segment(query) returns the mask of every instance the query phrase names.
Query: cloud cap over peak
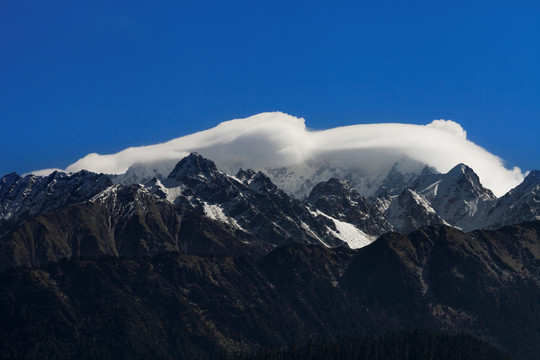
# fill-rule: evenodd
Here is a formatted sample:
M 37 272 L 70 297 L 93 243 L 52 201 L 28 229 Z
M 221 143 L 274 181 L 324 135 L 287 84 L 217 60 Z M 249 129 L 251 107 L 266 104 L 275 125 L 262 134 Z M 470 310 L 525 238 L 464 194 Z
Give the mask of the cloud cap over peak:
M 434 120 L 429 124 L 425 126 L 429 127 L 442 130 L 461 138 L 466 139 L 467 135 L 466 131 L 463 129 L 461 125 L 451 120 L 440 119 L 438 120 Z
M 119 174 L 126 172 L 129 167 L 136 163 L 151 163 L 165 170 L 171 170 L 178 161 L 192 152 L 197 152 L 215 161 L 219 168 L 232 173 L 236 172 L 240 167 L 261 170 L 324 160 L 332 162 L 337 166 L 359 169 L 364 173 L 386 174 L 397 161 L 411 159 L 434 167 L 441 172 L 446 172 L 459 163 L 467 164 L 477 173 L 483 185 L 490 189 L 499 197 L 520 183 L 524 177 L 520 168 L 506 169 L 501 159 L 467 139 L 466 132 L 459 123 L 449 120 L 435 120 L 426 125 L 418 125 L 394 123 L 353 125 L 317 131 L 308 130 L 304 119 L 278 112 L 270 112 L 224 122 L 210 129 L 181 137 L 156 145 L 128 148 L 115 154 L 103 155 L 91 153 L 66 168 L 70 172 L 84 169 L 96 172 Z

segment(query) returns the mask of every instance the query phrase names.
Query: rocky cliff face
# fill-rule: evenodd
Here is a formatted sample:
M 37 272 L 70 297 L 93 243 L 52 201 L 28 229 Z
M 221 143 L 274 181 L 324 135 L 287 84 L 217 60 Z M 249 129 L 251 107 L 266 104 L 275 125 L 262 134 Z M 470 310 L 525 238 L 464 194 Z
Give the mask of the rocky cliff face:
M 306 200 L 315 208 L 337 219 L 351 224 L 368 234 L 374 236 L 379 236 L 394 229 L 388 222 L 384 215 L 377 206 L 373 206 L 366 198 L 362 196 L 346 182 L 336 178 L 333 178 L 327 181 L 317 184 L 313 189 Z
M 112 182 L 106 175 L 82 171 L 71 175 L 65 173 L 55 172 L 46 177 L 31 175 L 21 177 L 14 173 L 6 175 L 0 179 L 0 225 L 21 223 L 35 216 L 69 206 L 88 199 L 111 186 Z
M 493 205 L 485 210 L 483 214 L 483 219 L 478 219 L 478 227 L 497 228 L 504 225 L 520 223 L 527 221 L 540 220 L 540 171 L 536 170 L 529 173 L 522 183 L 510 191 L 502 197 L 493 202 Z
M 240 170 L 236 176 L 228 175 L 218 170 L 213 162 L 197 154 L 192 154 L 179 162 L 168 178 L 161 183 L 157 179 L 147 185 L 151 192 L 175 204 L 192 209 L 224 223 L 243 232 L 249 233 L 275 247 L 297 243 L 305 243 L 322 244 L 333 247 L 338 246 L 346 246 L 357 238 L 368 239 L 370 238 L 358 230 L 352 235 L 348 232 L 344 233 L 339 227 L 341 223 L 326 214 L 320 214 L 308 204 L 292 198 L 279 188 L 263 173 Z

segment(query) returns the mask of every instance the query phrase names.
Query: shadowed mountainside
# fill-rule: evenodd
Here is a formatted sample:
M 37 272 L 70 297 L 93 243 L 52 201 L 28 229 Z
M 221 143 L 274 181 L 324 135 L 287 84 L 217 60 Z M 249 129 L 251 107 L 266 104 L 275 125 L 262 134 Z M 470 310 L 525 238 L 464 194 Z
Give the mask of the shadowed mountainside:
M 34 269 L 11 269 L 0 274 L 0 351 L 8 358 L 30 357 L 40 353 L 45 358 L 87 357 L 162 358 L 216 356 L 223 353 L 249 352 L 259 347 L 275 348 L 317 340 L 334 341 L 350 335 L 382 334 L 388 331 L 406 331 L 417 329 L 454 334 L 466 333 L 485 341 L 517 358 L 536 359 L 540 349 L 540 221 L 495 230 L 464 233 L 443 225 L 426 227 L 409 235 L 387 234 L 361 250 L 330 249 L 319 246 L 297 245 L 278 249 L 256 261 L 248 257 L 237 258 L 191 255 L 171 252 L 149 257 L 66 260 Z

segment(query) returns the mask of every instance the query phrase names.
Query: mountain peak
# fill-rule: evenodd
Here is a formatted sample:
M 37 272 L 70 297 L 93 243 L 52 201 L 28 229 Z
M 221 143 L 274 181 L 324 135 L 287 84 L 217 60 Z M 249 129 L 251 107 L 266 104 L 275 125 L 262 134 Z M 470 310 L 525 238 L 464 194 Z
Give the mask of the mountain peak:
M 438 174 L 440 173 L 436 170 L 437 169 L 431 166 L 427 165 L 422 169 L 420 175 L 433 174 Z
M 0 218 L 12 223 L 68 206 L 87 200 L 112 185 L 111 180 L 105 175 L 84 170 L 79 172 L 71 174 L 56 171 L 46 176 L 39 176 L 32 174 L 22 177 L 15 174 L 10 174 L 0 179 Z
M 178 162 L 178 163 L 168 177 L 170 179 L 174 179 L 179 180 L 186 175 L 188 177 L 196 175 L 202 175 L 205 177 L 214 178 L 218 170 L 214 162 L 195 152 L 192 153 Z
M 253 179 L 256 174 L 256 172 L 250 169 L 245 170 L 243 169 L 239 169 L 239 170 L 235 176 L 237 178 L 242 182 L 244 183 L 248 183 L 249 181 Z
M 410 188 L 405 188 L 398 196 L 393 199 L 385 213 L 387 221 L 393 226 L 396 231 L 407 233 L 411 232 L 425 225 L 440 224 L 445 224 L 445 222 L 436 212 L 429 201 L 420 193 Z
M 449 171 L 448 172 L 449 176 L 451 174 L 459 175 L 457 174 L 471 174 L 471 173 L 476 175 L 472 169 L 470 167 L 463 163 L 460 163 L 455 166 Z
M 330 195 L 347 196 L 353 191 L 356 195 L 360 196 L 347 182 L 340 179 L 334 177 L 324 182 L 321 182 L 314 186 L 308 197 L 309 199 L 313 199 L 323 194 L 326 196 Z
M 347 182 L 338 178 L 332 177 L 334 178 L 330 178 L 327 182 L 328 185 L 346 188 L 346 189 L 350 189 L 351 187 Z
M 279 188 L 275 185 L 267 175 L 259 171 L 252 178 L 249 184 L 250 188 L 260 194 L 274 194 L 280 192 Z
M 487 189 L 482 185 L 478 176 L 473 169 L 466 165 L 462 163 L 460 163 L 450 170 L 445 176 L 457 183 L 455 184 L 467 183 L 472 186 L 471 191 L 476 196 L 482 196 L 487 199 L 496 199 L 491 190 Z
M 524 182 L 530 183 L 528 182 L 539 183 L 540 183 L 540 170 L 532 170 L 525 178 Z
M 525 178 L 523 182 L 515 188 L 521 188 L 526 190 L 524 191 L 530 191 L 535 188 L 539 188 L 537 187 L 540 186 L 540 170 L 532 170 Z
M 3 185 L 1 184 L 11 184 L 20 179 L 20 177 L 16 172 L 12 172 L 0 178 L 0 187 L 1 189 Z
M 523 182 L 519 185 L 513 189 L 508 192 L 505 197 L 512 195 L 520 194 L 521 197 L 528 193 L 532 191 L 536 188 L 540 186 L 540 170 L 532 170 L 525 178 Z

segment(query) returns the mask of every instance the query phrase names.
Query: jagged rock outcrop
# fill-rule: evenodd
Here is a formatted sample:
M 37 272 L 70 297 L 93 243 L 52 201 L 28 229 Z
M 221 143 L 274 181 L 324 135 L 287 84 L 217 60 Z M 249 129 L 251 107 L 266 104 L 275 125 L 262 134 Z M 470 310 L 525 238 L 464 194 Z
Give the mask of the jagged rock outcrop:
M 106 175 L 92 173 L 84 170 L 73 174 L 69 174 L 57 171 L 45 177 L 30 175 L 22 177 L 14 173 L 8 174 L 0 179 L 0 224 L 18 224 L 30 218 L 87 200 L 112 185 L 111 181 Z
M 536 170 L 530 172 L 526 177 L 522 183 L 510 191 L 502 197 L 493 202 L 492 206 L 485 210 L 481 218 L 477 219 L 477 227 L 482 227 L 494 229 L 506 225 L 516 224 L 528 221 L 540 220 L 540 171 Z
M 406 188 L 397 196 L 391 197 L 389 203 L 385 209 L 384 214 L 386 219 L 392 226 L 396 232 L 409 233 L 424 226 L 440 224 L 447 224 L 437 213 L 432 207 L 425 197 L 410 188 Z
M 317 209 L 335 218 L 353 225 L 359 229 L 370 235 L 379 236 L 394 229 L 387 221 L 384 215 L 377 207 L 370 204 L 366 198 L 362 196 L 346 182 L 336 178 L 333 178 L 327 181 L 317 184 L 313 189 L 306 200 Z
M 178 163 L 167 179 L 160 183 L 157 179 L 146 185 L 155 194 L 175 204 L 192 209 L 224 223 L 240 231 L 247 232 L 273 246 L 281 246 L 296 243 L 305 243 L 324 244 L 328 246 L 354 246 L 354 239 L 361 238 L 370 241 L 369 237 L 359 231 L 345 234 L 339 227 L 340 223 L 328 216 L 315 212 L 309 205 L 291 197 L 272 183 L 269 177 L 261 172 L 240 170 L 236 176 L 231 176 L 220 171 L 212 161 L 196 153 L 192 153 Z

